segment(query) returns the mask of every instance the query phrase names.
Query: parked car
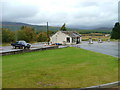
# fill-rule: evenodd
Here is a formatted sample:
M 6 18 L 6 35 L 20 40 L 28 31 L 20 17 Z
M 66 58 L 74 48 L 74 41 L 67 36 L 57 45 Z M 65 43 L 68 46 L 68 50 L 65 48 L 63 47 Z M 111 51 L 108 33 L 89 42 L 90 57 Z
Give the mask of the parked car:
M 16 49 L 18 47 L 20 50 L 21 48 L 24 49 L 22 48 L 27 49 L 25 48 L 29 49 L 31 46 L 31 44 L 27 43 L 24 41 L 17 41 L 16 43 L 12 43 L 11 46 L 14 46 L 12 47 Z

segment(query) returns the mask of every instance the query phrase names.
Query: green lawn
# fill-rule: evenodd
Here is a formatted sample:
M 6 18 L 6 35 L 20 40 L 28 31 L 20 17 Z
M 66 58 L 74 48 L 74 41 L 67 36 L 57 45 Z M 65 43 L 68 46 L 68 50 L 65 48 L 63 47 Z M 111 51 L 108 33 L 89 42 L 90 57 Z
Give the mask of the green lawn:
M 117 58 L 110 56 L 94 52 L 78 48 L 69 47 L 69 48 L 58 49 L 52 50 L 40 51 L 13 55 L 3 56 L 2 61 L 3 59 L 3 88 L 80 88 L 107 83 L 113 82 L 118 80 L 118 62 Z

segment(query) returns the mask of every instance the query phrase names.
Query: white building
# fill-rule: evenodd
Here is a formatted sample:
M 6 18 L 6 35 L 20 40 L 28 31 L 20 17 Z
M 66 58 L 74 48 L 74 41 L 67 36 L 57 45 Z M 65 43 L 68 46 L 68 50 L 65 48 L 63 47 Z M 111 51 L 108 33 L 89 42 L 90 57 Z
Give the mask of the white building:
M 111 35 L 109 34 L 105 34 L 106 37 L 109 37 Z
M 51 41 L 53 45 L 55 43 L 66 44 L 79 44 L 81 41 L 81 35 L 76 32 L 70 31 L 60 31 L 56 32 L 53 36 L 50 37 L 50 43 Z

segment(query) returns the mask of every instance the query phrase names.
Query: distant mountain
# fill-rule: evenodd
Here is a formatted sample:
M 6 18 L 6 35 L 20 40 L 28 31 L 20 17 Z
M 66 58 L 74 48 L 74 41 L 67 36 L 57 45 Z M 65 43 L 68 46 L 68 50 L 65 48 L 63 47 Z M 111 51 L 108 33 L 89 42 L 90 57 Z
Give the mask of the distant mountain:
M 29 24 L 17 22 L 2 22 L 2 25 L 5 26 L 10 26 L 8 25 L 15 26 L 21 26 L 25 25 L 28 26 Z
M 35 31 L 46 31 L 47 29 L 48 28 L 44 25 L 33 25 L 19 22 L 7 22 L 5 21 L 1 23 L 3 25 L 0 25 L 1 26 L 3 27 L 1 28 L 7 28 L 12 31 L 21 30 L 19 29 L 23 26 L 27 26 L 31 27 L 35 29 Z M 109 32 L 113 29 L 109 27 L 100 27 L 92 29 L 82 29 L 75 27 L 74 28 L 71 26 L 68 28 L 67 26 L 67 30 L 73 30 L 83 32 L 93 32 L 91 31 L 98 32 L 105 32 L 103 31 L 108 32 Z M 56 31 L 60 29 L 60 27 L 49 26 L 49 30 L 54 31 Z
M 37 31 L 46 31 L 47 30 L 47 26 L 43 25 L 33 25 L 19 22 L 2 22 L 1 24 L 3 25 L 0 25 L 1 26 L 3 27 L 1 28 L 7 28 L 12 31 L 21 30 L 19 29 L 23 26 L 28 26 L 33 28 Z M 55 27 L 49 26 L 49 30 L 50 30 L 54 31 L 59 30 L 60 27 Z
M 96 28 L 96 30 L 112 30 L 112 27 L 98 27 L 100 28 Z

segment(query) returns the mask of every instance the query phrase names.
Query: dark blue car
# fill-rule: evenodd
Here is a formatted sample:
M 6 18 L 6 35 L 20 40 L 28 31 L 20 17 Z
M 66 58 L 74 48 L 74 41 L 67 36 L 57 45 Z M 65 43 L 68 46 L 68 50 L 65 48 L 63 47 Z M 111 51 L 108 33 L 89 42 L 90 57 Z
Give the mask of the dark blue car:
M 29 49 L 31 46 L 31 44 L 27 43 L 24 41 L 17 41 L 16 43 L 12 43 L 11 46 L 14 46 L 12 47 L 16 49 L 18 47 L 20 50 L 21 48 L 24 49 L 22 48 L 27 49 L 25 48 Z

